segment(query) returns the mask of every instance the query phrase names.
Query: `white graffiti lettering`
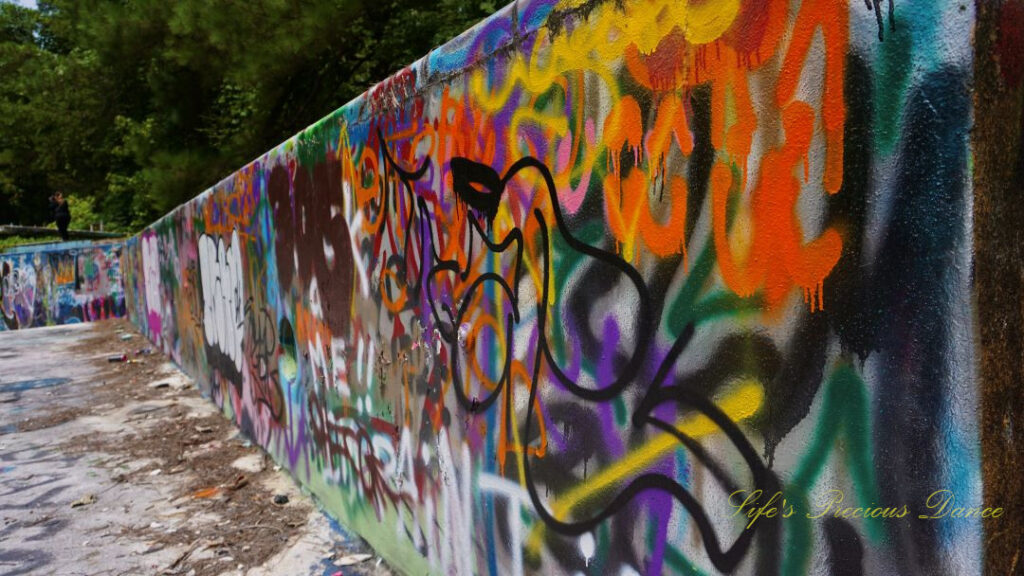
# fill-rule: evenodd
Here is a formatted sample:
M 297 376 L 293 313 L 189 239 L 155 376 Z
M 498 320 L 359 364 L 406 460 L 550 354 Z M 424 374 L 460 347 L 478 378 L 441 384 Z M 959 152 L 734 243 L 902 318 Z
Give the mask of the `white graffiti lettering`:
M 245 299 L 240 244 L 237 233 L 233 231 L 229 247 L 221 238 L 216 239 L 203 235 L 199 242 L 199 254 L 204 311 L 204 327 L 207 343 L 219 349 L 233 361 L 237 369 L 241 371 L 243 359 L 243 346 L 245 325 L 244 318 Z

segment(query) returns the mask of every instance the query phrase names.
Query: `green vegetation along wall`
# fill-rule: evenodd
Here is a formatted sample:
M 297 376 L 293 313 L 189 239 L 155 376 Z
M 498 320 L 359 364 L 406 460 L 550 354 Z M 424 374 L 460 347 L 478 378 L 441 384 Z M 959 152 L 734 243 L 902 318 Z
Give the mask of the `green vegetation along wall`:
M 509 6 L 170 213 L 130 241 L 123 259 L 130 315 L 254 441 L 258 442 L 345 525 L 361 534 L 392 564 L 407 574 L 628 574 L 979 573 L 984 522 L 1001 522 L 998 504 L 982 509 L 972 247 L 972 41 L 976 8 L 965 3 L 712 0 L 522 1 Z

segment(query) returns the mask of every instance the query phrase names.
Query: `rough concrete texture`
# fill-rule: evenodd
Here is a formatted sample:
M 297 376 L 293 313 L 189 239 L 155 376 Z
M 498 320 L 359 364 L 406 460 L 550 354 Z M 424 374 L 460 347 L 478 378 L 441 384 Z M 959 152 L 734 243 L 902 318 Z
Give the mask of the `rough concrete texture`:
M 158 354 L 144 354 L 147 343 L 126 323 L 105 322 L 0 334 L 0 575 L 15 575 L 242 574 L 250 576 L 361 574 L 387 574 L 386 567 L 376 567 L 376 557 L 344 571 L 331 559 L 366 553 L 365 546 L 333 527 L 285 473 L 268 466 L 264 452 L 250 445 L 195 388 L 193 383 Z M 131 362 L 108 363 L 107 357 L 126 354 Z

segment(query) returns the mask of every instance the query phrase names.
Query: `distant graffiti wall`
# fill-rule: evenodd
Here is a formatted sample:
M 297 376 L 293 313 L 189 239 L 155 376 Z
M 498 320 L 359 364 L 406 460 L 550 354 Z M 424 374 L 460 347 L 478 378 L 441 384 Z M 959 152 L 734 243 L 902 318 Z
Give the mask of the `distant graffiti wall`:
M 125 316 L 126 309 L 121 272 L 122 242 L 95 244 L 88 242 L 68 243 L 21 247 L 0 253 L 0 330 L 10 330 L 93 321 Z
M 316 495 L 328 512 L 364 537 L 393 565 L 407 574 L 896 574 L 971 574 L 981 572 L 982 524 L 982 503 L 972 288 L 971 87 L 974 4 L 959 2 L 675 0 L 571 1 L 518 1 L 232 175 L 129 240 L 122 262 L 130 318 L 190 374 L 235 423 Z

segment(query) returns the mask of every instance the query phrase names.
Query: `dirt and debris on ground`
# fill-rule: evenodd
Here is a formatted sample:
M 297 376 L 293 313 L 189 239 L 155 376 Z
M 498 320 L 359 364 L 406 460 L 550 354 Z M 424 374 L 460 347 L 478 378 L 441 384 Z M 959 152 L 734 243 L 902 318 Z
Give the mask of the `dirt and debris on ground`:
M 125 321 L 106 322 L 0 333 L 0 575 L 45 574 L 112 575 L 147 574 L 204 576 L 238 574 L 249 576 L 292 575 L 391 574 L 363 542 L 345 533 L 317 510 L 307 495 L 259 449 L 246 440 L 192 384 Z

